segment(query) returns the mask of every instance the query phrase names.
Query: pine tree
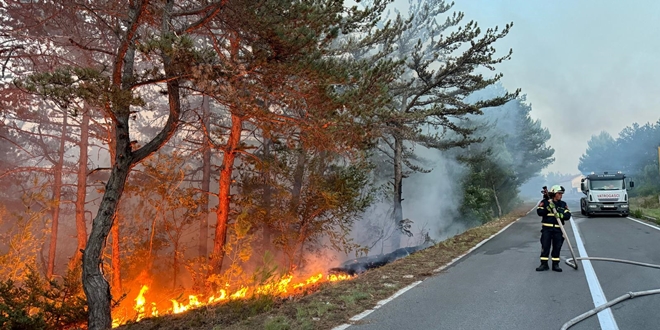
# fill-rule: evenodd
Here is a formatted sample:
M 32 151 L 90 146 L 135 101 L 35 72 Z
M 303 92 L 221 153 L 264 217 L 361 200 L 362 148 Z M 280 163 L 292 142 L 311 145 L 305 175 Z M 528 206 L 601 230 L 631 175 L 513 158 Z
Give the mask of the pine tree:
M 390 178 L 393 189 L 393 221 L 399 229 L 403 230 L 402 187 L 404 178 L 411 172 L 430 171 L 412 161 L 414 153 L 411 148 L 418 144 L 428 148 L 443 150 L 456 147 L 463 147 L 480 140 L 472 136 L 473 129 L 460 125 L 460 119 L 470 115 L 481 115 L 483 108 L 499 106 L 516 97 L 518 92 L 470 103 L 466 98 L 473 93 L 494 84 L 501 78 L 502 74 L 485 77 L 482 73 L 487 70 L 495 71 L 495 66 L 511 57 L 511 53 L 496 58 L 494 43 L 508 34 L 513 24 L 507 24 L 501 32 L 497 27 L 483 32 L 473 20 L 463 25 L 464 13 L 456 13 L 448 16 L 444 22 L 438 22 L 439 16 L 448 13 L 453 5 L 441 0 L 428 1 L 410 0 L 409 17 L 406 31 L 383 44 L 383 49 L 392 49 L 391 58 L 405 61 L 405 71 L 390 89 L 391 102 L 387 108 L 383 130 L 385 136 L 381 139 L 380 150 L 384 151 L 393 165 L 393 172 Z M 394 246 L 398 247 L 399 235 L 394 238 Z

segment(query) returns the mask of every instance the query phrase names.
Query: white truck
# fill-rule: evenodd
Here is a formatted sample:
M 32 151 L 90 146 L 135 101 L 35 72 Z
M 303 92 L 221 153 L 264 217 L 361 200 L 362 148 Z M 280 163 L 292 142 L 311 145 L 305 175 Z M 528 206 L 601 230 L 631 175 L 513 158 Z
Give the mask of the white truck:
M 582 215 L 590 216 L 595 215 L 605 215 L 610 214 L 614 215 L 629 216 L 629 211 L 628 195 L 626 187 L 626 176 L 621 172 L 617 172 L 613 174 L 606 172 L 599 174 L 593 172 L 581 180 L 581 190 L 586 196 L 581 198 L 580 202 Z M 630 180 L 629 185 L 630 189 L 634 187 L 634 182 Z

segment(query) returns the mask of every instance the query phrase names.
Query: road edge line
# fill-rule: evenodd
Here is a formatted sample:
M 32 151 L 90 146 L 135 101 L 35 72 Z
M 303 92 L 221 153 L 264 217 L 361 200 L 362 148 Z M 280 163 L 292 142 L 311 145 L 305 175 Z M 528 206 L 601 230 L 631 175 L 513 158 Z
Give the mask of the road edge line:
M 646 223 L 637 219 L 629 217 L 625 217 L 628 219 L 637 222 L 641 224 L 652 228 L 660 231 L 660 227 Z
M 420 280 L 409 285 L 401 289 L 389 297 L 380 301 L 371 309 L 366 310 L 348 319 L 353 322 L 358 321 L 367 316 L 379 308 L 421 283 L 424 280 Z M 524 217 L 524 216 L 511 222 L 511 223 L 504 227 L 496 233 L 485 239 L 469 250 L 460 256 L 455 258 L 448 263 L 434 270 L 433 273 L 439 272 L 445 269 L 490 240 Z M 352 324 L 344 323 L 331 329 L 334 330 L 344 330 L 350 327 Z M 524 215 L 526 216 L 530 213 L 537 207 L 538 203 Z
M 422 282 L 422 280 L 411 283 L 411 284 L 399 290 L 391 296 L 378 302 L 374 307 L 374 308 L 366 310 L 348 319 L 353 322 L 358 321 L 367 316 L 373 312 L 377 309 L 396 298 L 407 291 L 413 288 Z M 352 325 L 346 323 L 335 327 L 331 330 L 342 330 L 346 329 Z
M 589 260 L 581 260 L 585 275 L 593 302 L 595 307 L 605 304 L 607 300 L 591 263 Z M 610 308 L 607 308 L 597 313 L 598 318 L 601 329 L 610 330 L 619 330 L 618 326 Z M 571 217 L 571 224 L 573 233 L 580 256 L 588 259 L 588 255 L 582 241 L 580 232 L 574 218 Z

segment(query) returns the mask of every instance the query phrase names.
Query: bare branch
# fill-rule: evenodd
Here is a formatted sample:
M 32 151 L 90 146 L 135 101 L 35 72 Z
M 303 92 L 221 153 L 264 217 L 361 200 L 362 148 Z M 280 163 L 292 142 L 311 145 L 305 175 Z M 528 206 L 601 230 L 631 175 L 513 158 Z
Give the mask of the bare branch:
M 81 44 L 77 42 L 71 38 L 69 38 L 69 42 L 75 46 L 76 46 L 84 50 L 94 51 L 103 53 L 109 55 L 113 56 L 114 55 L 112 52 L 102 49 L 91 47 L 86 46 Z

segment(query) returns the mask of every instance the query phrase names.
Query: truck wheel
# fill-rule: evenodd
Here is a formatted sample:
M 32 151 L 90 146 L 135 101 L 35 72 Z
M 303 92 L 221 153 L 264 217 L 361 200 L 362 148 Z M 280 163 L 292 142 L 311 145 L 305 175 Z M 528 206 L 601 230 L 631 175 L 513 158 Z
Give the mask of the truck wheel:
M 585 213 L 584 209 L 581 208 L 581 213 L 583 216 L 586 215 L 586 211 Z

